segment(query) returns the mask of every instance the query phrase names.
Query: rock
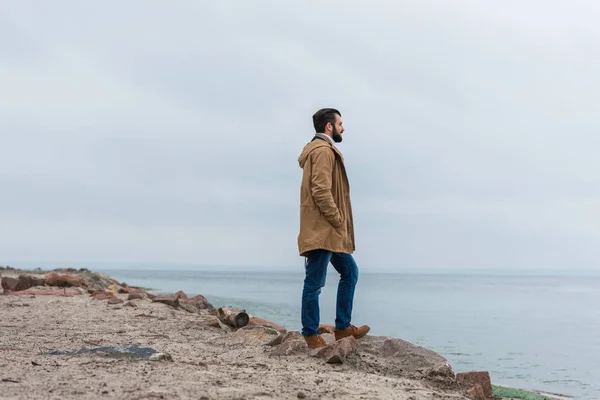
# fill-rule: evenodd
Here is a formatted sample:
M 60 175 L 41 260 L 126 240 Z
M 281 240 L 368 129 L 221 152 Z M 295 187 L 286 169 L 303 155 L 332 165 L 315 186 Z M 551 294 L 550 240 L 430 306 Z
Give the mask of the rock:
M 40 277 L 29 275 L 19 275 L 18 280 L 17 291 L 21 291 L 26 290 L 32 287 L 39 286 L 44 286 L 45 282 L 45 279 Z
M 66 275 L 59 275 L 58 280 L 57 282 L 59 287 L 82 287 L 87 286 L 84 282 L 82 278 L 79 276 L 64 274 Z
M 134 303 L 131 301 L 129 301 L 125 303 L 124 306 L 132 307 L 133 308 L 137 308 L 138 306 Z
M 3 277 L 1 282 L 2 288 L 6 291 L 16 291 L 18 286 L 18 279 L 9 277 Z
M 167 353 L 157 351 L 151 348 L 134 345 L 127 346 L 107 346 L 87 348 L 67 351 L 59 350 L 46 351 L 39 354 L 56 355 L 70 355 L 95 354 L 106 357 L 111 357 L 119 359 L 140 360 L 165 361 L 173 361 L 172 357 Z
M 277 346 L 271 353 L 271 355 L 276 356 L 286 356 L 306 351 L 308 348 L 306 342 L 300 332 L 296 331 L 293 331 L 279 336 Z M 272 343 L 277 341 L 274 340 L 270 345 L 274 345 Z
M 220 320 L 215 316 L 208 316 L 203 322 L 208 326 L 219 328 L 221 324 Z
M 489 373 L 486 371 L 470 371 L 456 374 L 456 381 L 464 388 L 469 389 L 476 386 L 476 385 L 480 385 L 483 391 L 484 397 L 492 397 L 493 392 Z
M 199 309 L 196 306 L 194 302 L 188 299 L 179 299 L 178 302 L 178 306 L 182 309 L 187 311 L 191 313 L 199 313 Z
M 455 376 L 451 367 L 446 358 L 436 352 L 400 339 L 377 336 L 366 336 L 359 340 L 359 348 L 361 352 L 363 362 L 377 371 L 385 370 L 398 376 L 414 379 L 419 379 L 423 378 L 435 381 L 439 381 L 447 383 L 451 383 L 455 381 Z
M 114 296 L 112 293 L 101 291 L 96 292 L 98 293 L 92 294 L 93 299 L 98 300 L 107 300 L 113 298 Z
M 348 337 L 344 338 L 337 341 L 332 344 L 314 351 L 313 356 L 324 359 L 326 363 L 343 363 L 349 355 L 357 350 L 358 344 L 356 340 L 352 335 Z
M 195 305 L 198 309 L 203 310 L 201 309 L 215 310 L 214 306 L 208 302 L 208 301 L 204 296 L 200 295 L 196 295 L 190 299 Z
M 145 299 L 146 295 L 145 297 L 144 293 L 134 292 L 129 292 L 128 296 L 128 300 L 141 300 Z
M 272 328 L 277 330 L 282 333 L 286 333 L 287 330 L 282 326 L 264 319 L 256 317 L 251 317 L 248 322 L 247 326 L 264 326 Z
M 161 295 L 157 295 L 154 299 L 151 300 L 154 302 L 158 302 L 166 304 L 172 307 L 178 307 L 179 303 L 179 298 L 177 294 L 165 294 Z
M 57 286 L 58 274 L 57 272 L 51 271 L 45 275 L 45 284 L 48 286 Z
M 143 289 L 131 287 L 127 286 L 128 287 L 122 287 L 122 289 L 125 293 L 129 293 L 130 294 L 135 293 L 146 294 L 146 291 Z
M 108 299 L 108 304 L 113 304 L 111 305 L 123 303 L 124 301 L 118 297 L 117 297 L 113 295 L 114 296 L 110 296 L 112 297 Z
M 302 335 L 299 331 L 291 331 L 284 334 L 283 334 L 274 339 L 269 345 L 274 346 L 280 345 L 286 341 L 300 339 L 304 340 L 303 336 Z
M 280 332 L 275 329 L 268 327 L 261 326 L 253 327 L 248 327 L 246 326 L 235 331 L 232 336 L 236 337 L 240 337 L 244 338 L 244 341 L 267 345 L 269 343 L 276 337 L 280 335 Z
M 171 355 L 167 353 L 155 353 L 149 357 L 149 360 L 154 361 L 168 361 L 173 362 L 173 359 Z
M 297 398 L 302 399 L 306 398 L 306 394 L 305 394 L 302 392 L 298 392 L 297 397 Z
M 219 318 L 213 315 L 207 315 L 209 316 L 204 316 L 203 320 L 202 318 L 202 323 L 209 326 L 222 329 L 223 330 L 228 333 L 232 332 L 232 328 L 222 322 L 221 322 Z
M 45 275 L 45 283 L 47 286 L 70 287 L 87 287 L 82 278 L 79 276 L 68 274 L 59 274 L 54 271 L 52 271 Z
M 475 400 L 485 400 L 487 399 L 484 393 L 484 391 L 481 385 L 476 383 L 473 387 L 469 388 L 466 392 L 467 396 Z
M 112 294 L 117 295 L 121 292 L 122 288 L 120 285 L 115 284 L 111 284 L 105 289 L 107 292 L 111 292 Z
M 186 294 L 182 291 L 181 290 L 177 292 L 176 293 L 177 297 L 181 300 L 181 299 L 186 300 L 188 300 L 188 298 Z
M 318 328 L 318 332 L 321 334 L 327 333 L 332 334 L 334 334 L 335 328 L 335 327 L 331 325 L 321 324 Z

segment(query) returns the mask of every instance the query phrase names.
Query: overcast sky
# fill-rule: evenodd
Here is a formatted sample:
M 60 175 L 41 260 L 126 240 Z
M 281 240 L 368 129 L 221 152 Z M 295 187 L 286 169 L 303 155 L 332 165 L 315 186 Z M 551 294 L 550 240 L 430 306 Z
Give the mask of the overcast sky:
M 362 270 L 451 268 L 486 269 L 600 269 L 600 104 L 600 4 L 595 1 L 352 1 L 104 1 L 100 2 L 3 0 L 0 7 L 0 262 L 128 262 L 296 268 L 305 262 L 297 253 L 300 170 L 296 159 L 313 134 L 311 115 L 322 106 L 341 110 L 346 130 L 340 148 L 346 160 L 355 217 L 357 248 L 355 256 Z

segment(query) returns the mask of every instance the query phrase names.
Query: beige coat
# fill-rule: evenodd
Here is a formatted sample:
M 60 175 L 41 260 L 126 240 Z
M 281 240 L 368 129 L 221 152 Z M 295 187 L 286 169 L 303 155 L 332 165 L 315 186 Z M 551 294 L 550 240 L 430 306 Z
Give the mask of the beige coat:
M 355 249 L 354 229 L 351 205 L 349 184 L 342 155 L 337 148 L 327 141 L 319 139 L 315 139 L 306 145 L 298 159 L 299 164 L 303 171 L 300 193 L 300 231 L 298 237 L 299 254 L 304 257 L 308 251 L 316 249 L 323 249 L 331 251 L 352 254 Z

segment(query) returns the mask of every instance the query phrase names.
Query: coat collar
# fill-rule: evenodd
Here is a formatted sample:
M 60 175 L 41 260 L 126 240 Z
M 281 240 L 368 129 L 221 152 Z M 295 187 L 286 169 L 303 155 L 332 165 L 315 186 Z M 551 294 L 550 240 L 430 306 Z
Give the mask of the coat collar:
M 323 133 L 316 133 L 315 136 L 314 140 L 318 138 L 326 142 L 334 151 L 340 158 L 343 161 L 344 160 L 342 155 L 338 148 L 334 145 L 333 139 L 327 135 Z

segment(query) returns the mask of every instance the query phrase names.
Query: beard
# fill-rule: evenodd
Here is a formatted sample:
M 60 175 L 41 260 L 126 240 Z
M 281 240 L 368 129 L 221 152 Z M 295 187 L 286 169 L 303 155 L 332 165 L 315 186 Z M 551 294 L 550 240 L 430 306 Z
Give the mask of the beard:
M 335 143 L 341 143 L 343 139 L 341 134 L 340 134 L 335 126 L 333 126 L 332 137 Z

